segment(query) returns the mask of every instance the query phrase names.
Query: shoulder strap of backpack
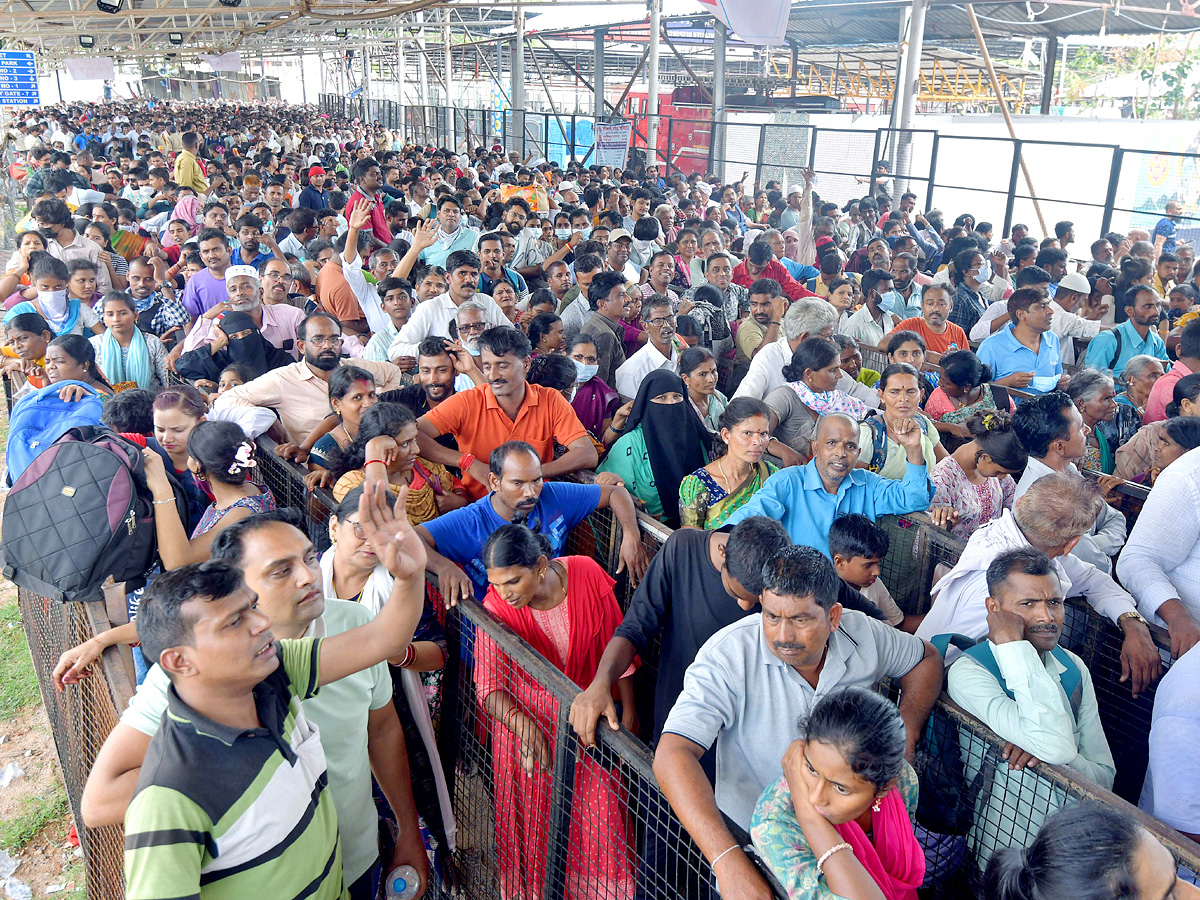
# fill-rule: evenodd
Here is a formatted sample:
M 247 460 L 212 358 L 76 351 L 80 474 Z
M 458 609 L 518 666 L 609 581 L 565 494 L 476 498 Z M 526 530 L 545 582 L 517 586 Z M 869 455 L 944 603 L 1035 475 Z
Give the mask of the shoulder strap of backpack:
M 950 646 L 953 646 L 963 651 L 973 648 L 979 642 L 967 636 L 957 633 L 946 633 L 933 636 L 929 641 L 944 659 Z
M 1082 674 L 1077 664 L 1061 646 L 1056 646 L 1052 652 L 1053 657 L 1065 668 L 1060 677 L 1060 682 L 1069 700 L 1073 715 L 1077 722 L 1083 695 Z
M 1082 699 L 1082 676 L 1077 665 L 1061 647 L 1055 647 L 1051 654 L 1066 670 L 1060 675 L 1060 682 L 1068 698 L 1073 718 L 1077 721 Z M 996 679 L 1007 696 L 1011 699 L 1015 696 L 1007 685 L 1001 673 L 989 643 L 986 638 L 964 652 L 981 665 Z
M 872 472 L 877 472 L 881 470 L 887 461 L 887 443 L 888 439 L 886 425 L 881 416 L 873 416 L 865 420 L 872 432 L 873 437 L 872 444 L 872 455 L 867 469 Z M 918 415 L 916 419 L 924 436 L 928 434 L 928 423 L 923 415 Z
M 1123 344 L 1123 338 L 1122 333 L 1119 327 L 1114 327 L 1112 330 L 1115 340 L 1115 349 L 1113 357 L 1109 362 L 1107 368 L 1114 369 L 1121 356 Z
M 882 417 L 873 417 L 865 420 L 872 433 L 872 453 L 867 467 L 869 471 L 877 473 L 884 466 L 887 456 L 887 437 L 886 426 L 882 421 Z

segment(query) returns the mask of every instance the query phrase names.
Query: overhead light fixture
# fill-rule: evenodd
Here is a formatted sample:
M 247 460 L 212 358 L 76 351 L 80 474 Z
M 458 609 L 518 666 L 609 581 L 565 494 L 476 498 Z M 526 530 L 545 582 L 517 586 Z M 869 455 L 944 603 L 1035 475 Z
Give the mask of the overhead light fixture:
M 340 27 L 335 29 L 335 36 L 339 38 L 344 38 L 348 36 L 348 28 Z
M 91 35 L 79 35 L 79 43 L 82 48 L 88 49 L 93 47 L 95 43 L 95 38 Z
M 219 0 L 220 4 L 227 7 L 237 7 L 241 5 L 242 0 Z
M 102 12 L 110 14 L 116 14 L 120 12 L 124 4 L 124 0 L 97 0 L 97 8 Z
M 183 42 L 183 33 L 172 32 L 168 34 L 168 41 L 174 45 L 181 45 Z

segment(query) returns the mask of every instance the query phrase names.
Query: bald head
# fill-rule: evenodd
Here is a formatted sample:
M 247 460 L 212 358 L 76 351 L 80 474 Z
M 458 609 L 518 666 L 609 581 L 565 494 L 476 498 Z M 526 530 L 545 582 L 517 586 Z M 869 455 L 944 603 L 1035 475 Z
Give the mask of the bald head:
M 815 437 L 812 443 L 815 466 L 826 490 L 831 493 L 836 493 L 840 483 L 856 466 L 859 455 L 859 425 L 853 417 L 839 412 L 823 416 L 818 422 Z

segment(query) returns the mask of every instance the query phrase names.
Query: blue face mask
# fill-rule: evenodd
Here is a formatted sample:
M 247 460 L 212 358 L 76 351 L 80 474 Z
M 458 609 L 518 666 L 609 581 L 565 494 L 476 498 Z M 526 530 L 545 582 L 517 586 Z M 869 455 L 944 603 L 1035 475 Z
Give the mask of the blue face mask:
M 577 370 L 577 383 L 580 384 L 590 381 L 598 372 L 598 364 L 594 364 L 590 365 L 582 363 L 577 360 L 571 359 L 575 365 Z
M 555 236 L 560 240 L 568 240 L 573 233 L 571 229 L 567 228 L 555 228 Z
M 590 225 L 580 229 L 581 236 L 583 240 L 588 240 L 592 233 L 592 228 Z

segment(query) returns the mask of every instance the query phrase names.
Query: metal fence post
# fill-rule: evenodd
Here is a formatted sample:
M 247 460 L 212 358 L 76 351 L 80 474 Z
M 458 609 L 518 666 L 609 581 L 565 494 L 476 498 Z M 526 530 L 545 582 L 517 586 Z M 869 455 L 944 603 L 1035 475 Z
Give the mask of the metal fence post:
M 808 168 L 815 169 L 816 147 L 818 138 L 819 128 L 812 126 L 809 145 L 809 151 Z
M 543 900 L 558 900 L 566 895 L 565 887 L 567 875 L 576 763 L 575 740 L 569 717 L 569 707 L 560 701 L 557 719 L 554 761 L 554 784 L 562 785 L 564 789 L 553 791 L 551 799 L 547 840 L 546 874 L 542 891 Z
M 881 143 L 883 134 L 883 129 L 876 129 L 875 141 L 870 170 L 870 178 L 868 196 L 874 196 L 876 189 L 876 172 L 877 164 L 880 158 Z
M 927 191 L 924 209 L 929 210 L 934 208 L 932 200 L 934 191 L 936 168 L 938 155 L 940 136 L 940 132 L 934 131 L 929 172 L 929 177 L 927 185 Z
M 1013 219 L 1022 148 L 1022 141 L 1018 139 L 1013 141 L 1013 156 L 1002 234 L 1008 234 L 1010 230 Z
M 663 172 L 664 178 L 669 177 L 672 173 L 673 165 L 672 161 L 673 143 L 673 125 L 674 121 L 673 117 L 667 117 L 666 148 L 664 155 L 664 163 Z
M 1110 231 L 1112 218 L 1119 184 L 1120 175 L 1123 163 L 1124 150 L 1120 147 L 1115 147 L 1113 153 L 1101 227 L 1101 234 L 1106 234 Z
M 758 149 L 756 163 L 754 184 L 756 189 L 762 183 L 762 172 L 764 161 L 764 157 L 766 138 L 766 123 L 759 125 L 760 132 L 758 142 Z

